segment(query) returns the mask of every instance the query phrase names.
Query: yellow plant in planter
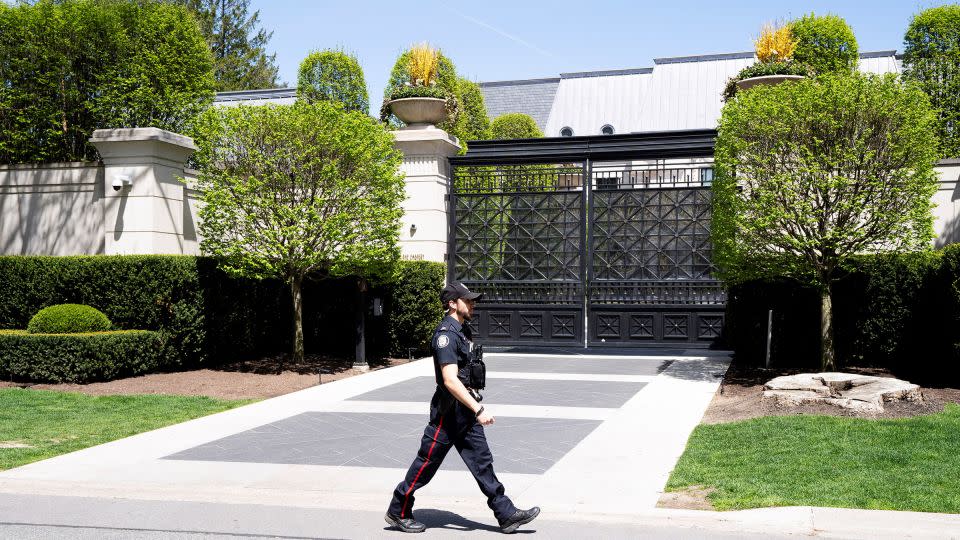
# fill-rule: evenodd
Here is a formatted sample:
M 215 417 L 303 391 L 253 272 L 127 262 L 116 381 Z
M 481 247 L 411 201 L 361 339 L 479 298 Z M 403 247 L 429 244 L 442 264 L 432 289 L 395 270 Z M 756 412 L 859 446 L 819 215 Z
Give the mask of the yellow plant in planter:
M 410 84 L 417 86 L 429 86 L 436 83 L 436 79 L 438 71 L 440 55 L 439 51 L 431 47 L 426 43 L 414 46 L 410 50 L 409 60 Z
M 762 29 L 760 35 L 754 43 L 757 57 L 760 62 L 764 63 L 790 60 L 799 42 L 793 36 L 789 25 L 776 26 L 768 23 Z
M 722 94 L 724 101 L 732 99 L 738 90 L 746 90 L 758 84 L 774 84 L 787 79 L 794 79 L 810 76 L 814 74 L 809 65 L 794 60 L 793 56 L 800 42 L 794 37 L 790 23 L 779 26 L 767 23 L 763 28 L 760 35 L 754 42 L 758 62 L 746 67 L 728 81 Z M 771 76 L 783 76 L 778 79 Z

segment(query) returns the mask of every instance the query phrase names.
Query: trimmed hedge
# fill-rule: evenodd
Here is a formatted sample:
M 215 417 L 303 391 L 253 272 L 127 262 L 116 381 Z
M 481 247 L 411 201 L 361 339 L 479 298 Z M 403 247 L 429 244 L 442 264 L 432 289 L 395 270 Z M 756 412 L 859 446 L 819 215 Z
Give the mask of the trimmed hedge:
M 154 370 L 159 366 L 160 337 L 157 332 L 137 330 L 93 333 L 61 334 L 30 334 L 24 331 L 0 332 L 0 376 L 10 379 L 57 383 L 85 383 L 141 374 Z
M 0 328 L 25 328 L 32 315 L 46 306 L 64 303 L 82 303 L 102 311 L 119 328 L 138 328 L 157 331 L 160 339 L 159 366 L 192 366 L 227 362 L 279 352 L 289 352 L 292 338 L 292 312 L 288 287 L 276 280 L 259 281 L 229 277 L 218 269 L 213 258 L 184 256 L 80 256 L 74 257 L 0 256 Z M 428 262 L 402 262 L 398 282 L 374 286 L 368 296 L 384 299 L 385 316 L 367 318 L 367 352 L 372 357 L 393 353 L 407 357 L 407 347 L 414 347 L 418 354 L 424 353 L 430 334 L 422 335 L 428 325 L 412 324 L 428 317 L 443 285 L 444 264 Z M 303 292 L 305 344 L 307 352 L 353 356 L 356 279 L 346 278 L 305 283 Z
M 60 304 L 44 308 L 31 318 L 27 326 L 28 333 L 35 334 L 60 334 L 102 332 L 110 330 L 112 325 L 109 319 L 101 312 L 95 308 L 80 304 Z
M 858 257 L 845 267 L 847 275 L 833 286 L 835 348 L 839 365 L 888 368 L 910 380 L 942 384 L 960 379 L 960 245 L 952 245 L 937 252 L 876 255 Z M 730 288 L 725 333 L 726 345 L 735 351 L 738 359 L 761 365 L 764 361 L 768 309 L 774 310 L 771 346 L 771 363 L 778 366 L 819 367 L 819 295 L 814 289 L 802 287 L 792 281 L 754 281 Z
M 387 310 L 389 317 L 388 331 L 389 355 L 396 357 L 406 357 L 410 354 L 423 355 L 429 354 L 430 342 L 433 332 L 443 316 L 443 307 L 439 298 L 440 292 L 443 287 L 446 268 L 442 263 L 419 262 L 403 264 L 398 277 L 388 288 L 387 296 L 390 300 Z

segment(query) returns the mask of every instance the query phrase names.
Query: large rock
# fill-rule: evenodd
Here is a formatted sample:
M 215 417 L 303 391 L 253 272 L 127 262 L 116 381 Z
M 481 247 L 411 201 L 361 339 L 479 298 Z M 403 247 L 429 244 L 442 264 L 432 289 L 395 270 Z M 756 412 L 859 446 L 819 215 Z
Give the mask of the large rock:
M 903 380 L 843 373 L 829 372 L 776 377 L 764 385 L 763 401 L 773 401 L 776 405 L 791 407 L 811 403 L 823 403 L 843 408 L 866 412 L 883 412 L 883 402 L 900 400 L 909 401 L 923 401 L 919 386 Z

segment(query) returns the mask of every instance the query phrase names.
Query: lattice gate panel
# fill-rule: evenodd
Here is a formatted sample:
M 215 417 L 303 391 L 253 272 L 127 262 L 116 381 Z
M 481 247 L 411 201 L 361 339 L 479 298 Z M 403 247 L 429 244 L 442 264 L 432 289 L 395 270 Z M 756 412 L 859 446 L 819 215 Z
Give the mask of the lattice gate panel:
M 588 280 L 589 327 L 590 341 L 596 343 L 692 342 L 709 341 L 719 336 L 726 296 L 724 288 L 712 275 L 710 234 L 712 169 L 702 165 L 671 165 L 626 162 L 613 164 L 598 164 L 593 169 L 589 232 L 591 261 Z
M 712 277 L 710 236 L 710 164 L 686 164 L 667 166 L 662 162 L 633 162 L 607 163 L 465 166 L 454 167 L 451 197 L 453 220 L 450 239 L 451 277 L 486 294 L 470 324 L 477 336 L 493 343 L 593 344 L 708 343 L 720 334 L 726 297 L 723 285 Z
M 494 340 L 521 342 L 583 343 L 583 288 L 584 218 L 583 166 L 579 164 L 539 164 L 455 168 L 452 199 L 454 220 L 451 242 L 453 258 L 453 275 L 469 287 L 485 293 L 484 300 L 478 307 L 471 325 L 476 335 Z

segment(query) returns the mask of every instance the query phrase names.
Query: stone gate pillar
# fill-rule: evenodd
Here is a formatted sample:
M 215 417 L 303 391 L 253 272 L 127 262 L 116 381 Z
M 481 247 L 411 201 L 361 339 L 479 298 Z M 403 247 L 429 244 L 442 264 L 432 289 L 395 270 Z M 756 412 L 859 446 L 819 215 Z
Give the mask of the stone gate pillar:
M 191 138 L 156 128 L 97 129 L 90 140 L 100 153 L 104 166 L 104 195 L 103 204 L 105 247 L 105 254 L 197 254 L 196 236 L 184 239 L 184 224 L 192 225 L 190 209 L 185 197 L 186 187 L 178 178 L 185 177 L 185 161 L 197 149 Z
M 460 149 L 457 139 L 444 131 L 434 127 L 417 129 L 405 129 L 394 131 L 395 147 L 405 155 L 401 169 L 406 175 L 405 183 L 406 197 L 402 205 L 404 212 L 400 237 L 401 256 L 407 260 L 421 260 L 444 262 L 447 254 L 449 208 L 447 198 L 450 175 L 449 157 L 456 155 Z

